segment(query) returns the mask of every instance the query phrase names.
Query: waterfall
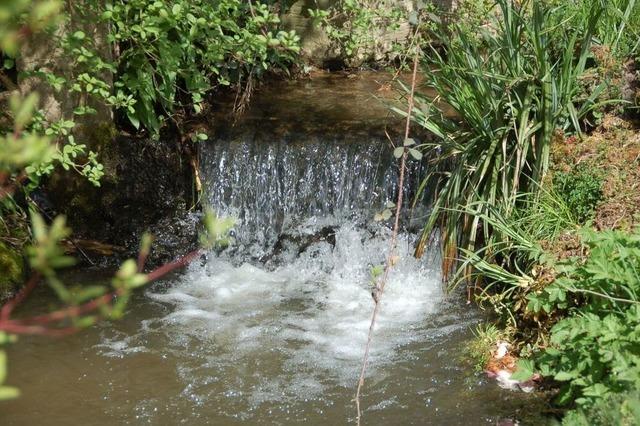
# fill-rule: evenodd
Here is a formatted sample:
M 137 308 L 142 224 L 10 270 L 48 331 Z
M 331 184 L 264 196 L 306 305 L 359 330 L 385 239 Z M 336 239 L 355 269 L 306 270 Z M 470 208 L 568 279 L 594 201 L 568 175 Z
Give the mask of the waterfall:
M 185 386 L 182 396 L 191 401 L 211 401 L 203 405 L 222 409 L 232 403 L 243 420 L 255 419 L 254 413 L 272 406 L 305 407 L 314 400 L 321 411 L 331 409 L 334 400 L 355 384 L 367 337 L 371 313 L 373 272 L 389 255 L 392 219 L 376 223 L 373 216 L 397 197 L 398 162 L 380 121 L 352 120 L 345 108 L 307 107 L 310 111 L 293 114 L 291 97 L 297 94 L 276 92 L 255 101 L 249 116 L 235 127 L 224 121 L 201 146 L 200 161 L 206 204 L 222 216 L 236 216 L 235 245 L 191 264 L 181 275 L 165 285 L 156 286 L 145 294 L 149 299 L 166 307 L 162 314 L 145 322 L 138 334 L 105 340 L 99 347 L 104 356 L 120 357 L 151 349 L 146 342 L 155 339 L 162 341 L 162 350 L 177 360 L 176 372 Z M 397 262 L 389 277 L 372 349 L 370 372 L 385 378 L 384 366 L 416 355 L 408 347 L 439 333 L 448 333 L 462 325 L 451 322 L 441 283 L 438 260 L 433 253 L 418 260 L 411 255 L 417 238 L 405 216 L 396 247 Z M 425 168 L 421 162 L 410 162 L 404 192 L 407 212 Z M 329 106 L 336 105 L 336 97 L 321 97 Z M 313 87 L 304 86 L 300 92 L 308 99 Z M 397 131 L 388 130 L 396 142 L 400 141 Z
M 239 131 L 226 131 L 202 149 L 201 167 L 206 189 L 206 203 L 220 214 L 235 216 L 238 220 L 237 240 L 241 244 L 250 246 L 259 254 L 273 246 L 280 235 L 290 233 L 310 218 L 321 222 L 323 226 L 336 226 L 347 221 L 370 221 L 375 213 L 384 209 L 386 203 L 394 201 L 397 196 L 398 167 L 389 141 L 376 135 L 327 132 L 321 133 L 303 133 L 293 132 L 283 135 L 258 129 L 249 131 L 245 128 Z M 407 182 L 404 189 L 405 200 L 412 200 L 423 167 L 418 163 L 410 162 Z

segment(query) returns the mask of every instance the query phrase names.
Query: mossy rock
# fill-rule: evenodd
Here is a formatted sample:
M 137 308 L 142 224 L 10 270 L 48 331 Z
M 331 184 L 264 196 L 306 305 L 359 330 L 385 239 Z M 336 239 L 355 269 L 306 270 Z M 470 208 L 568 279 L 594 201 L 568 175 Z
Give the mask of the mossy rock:
M 24 268 L 24 264 L 22 255 L 14 249 L 0 242 L 0 301 L 6 298 L 16 290 L 23 280 Z

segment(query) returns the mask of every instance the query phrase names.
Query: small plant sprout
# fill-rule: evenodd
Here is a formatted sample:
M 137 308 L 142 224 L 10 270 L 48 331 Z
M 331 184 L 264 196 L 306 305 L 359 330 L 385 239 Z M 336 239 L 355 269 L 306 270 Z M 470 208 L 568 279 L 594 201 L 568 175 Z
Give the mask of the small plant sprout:
M 370 284 L 375 287 L 376 286 L 379 279 L 382 275 L 384 272 L 384 265 L 380 264 L 379 265 L 371 266 L 370 273 Z
M 220 218 L 214 211 L 207 211 L 203 219 L 204 231 L 200 236 L 200 242 L 203 248 L 207 249 L 218 248 L 226 248 L 231 244 L 232 240 L 230 233 L 237 221 L 231 217 Z
M 387 202 L 383 211 L 375 214 L 374 217 L 374 221 L 378 222 L 385 221 L 389 219 L 393 216 L 393 210 L 396 206 L 395 203 L 391 202 Z

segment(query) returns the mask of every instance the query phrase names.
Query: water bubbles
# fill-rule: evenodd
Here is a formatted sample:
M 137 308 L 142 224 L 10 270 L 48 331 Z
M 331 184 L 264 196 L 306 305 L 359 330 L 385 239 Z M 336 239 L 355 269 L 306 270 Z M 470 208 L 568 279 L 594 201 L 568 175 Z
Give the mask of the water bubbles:
M 324 241 L 314 242 L 289 262 L 270 270 L 248 263 L 234 264 L 233 259 L 211 256 L 206 265 L 194 264 L 164 292 L 149 292 L 148 297 L 174 307 L 170 313 L 159 320 L 161 329 L 172 339 L 171 349 L 174 353 L 193 352 L 196 342 L 198 350 L 213 354 L 198 365 L 197 360 L 180 373 L 194 389 L 190 396 L 206 394 L 208 376 L 219 374 L 230 384 L 224 396 L 228 398 L 246 398 L 253 406 L 275 400 L 281 402 L 322 396 L 327 383 L 349 386 L 355 379 L 363 353 L 373 304 L 371 298 L 370 265 L 383 263 L 388 249 L 388 231 L 380 226 L 374 233 L 348 222 L 335 229 L 335 247 Z M 392 361 L 399 348 L 414 340 L 425 317 L 438 312 L 444 296 L 436 266 L 410 256 L 414 236 L 401 234 L 398 245 L 399 263 L 391 273 L 378 323 L 372 354 L 373 371 Z M 298 234 L 314 234 L 311 228 L 298 228 Z M 312 228 L 323 225 L 322 221 L 312 220 Z M 193 343 L 185 344 L 184 336 L 189 336 Z

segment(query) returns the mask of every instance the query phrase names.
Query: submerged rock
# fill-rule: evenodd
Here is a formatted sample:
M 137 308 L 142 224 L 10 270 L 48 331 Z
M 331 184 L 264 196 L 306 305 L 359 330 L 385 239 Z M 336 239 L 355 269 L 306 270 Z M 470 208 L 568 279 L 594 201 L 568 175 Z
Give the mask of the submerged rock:
M 331 247 L 335 247 L 336 243 L 336 227 L 326 226 L 316 232 L 311 234 L 281 234 L 275 244 L 271 252 L 260 259 L 260 262 L 265 263 L 278 258 L 286 252 L 291 256 L 296 257 L 307 250 L 312 245 L 321 242 L 327 242 Z

